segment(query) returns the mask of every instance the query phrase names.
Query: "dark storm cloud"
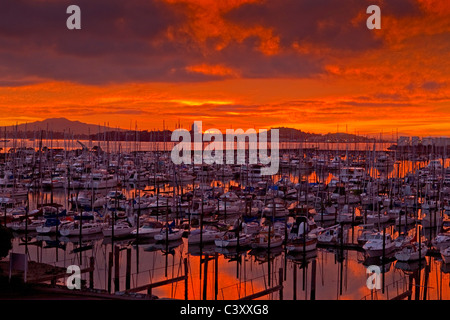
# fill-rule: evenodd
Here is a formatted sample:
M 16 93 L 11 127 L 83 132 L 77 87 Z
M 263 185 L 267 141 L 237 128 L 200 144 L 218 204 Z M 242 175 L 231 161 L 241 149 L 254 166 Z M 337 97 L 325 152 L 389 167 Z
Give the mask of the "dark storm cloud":
M 246 4 L 229 12 L 226 17 L 237 24 L 249 27 L 256 25 L 262 25 L 274 29 L 276 35 L 280 36 L 282 46 L 289 46 L 294 42 L 301 44 L 305 42 L 325 46 L 332 49 L 344 49 L 358 51 L 382 47 L 382 40 L 375 37 L 375 33 L 368 30 L 366 26 L 366 21 L 369 16 L 366 12 L 367 7 L 374 4 L 380 6 L 383 15 L 398 16 L 414 16 L 420 14 L 420 9 L 415 0 L 396 0 L 392 1 L 372 0 L 280 0 L 274 1 L 269 0 Z M 363 13 L 363 19 L 354 20 Z
M 189 66 L 202 64 L 223 65 L 237 71 L 242 77 L 253 78 L 276 77 L 307 77 L 322 72 L 326 57 L 311 53 L 300 54 L 289 48 L 295 40 L 301 45 L 305 42 L 333 49 L 365 50 L 382 46 L 381 40 L 374 38 L 365 26 L 365 18 L 356 26 L 350 22 L 370 4 L 375 4 L 381 0 L 366 1 L 356 0 L 274 0 L 244 5 L 224 15 L 225 20 L 249 28 L 256 25 L 274 30 L 275 35 L 280 39 L 280 49 L 276 54 L 268 55 L 257 49 L 262 40 L 255 35 L 250 36 L 242 41 L 231 41 L 223 50 L 214 50 L 214 39 L 209 38 L 206 45 L 209 50 L 206 55 L 203 46 L 198 44 L 194 35 L 183 31 L 191 18 L 187 5 L 179 4 L 169 4 L 161 0 L 79 0 L 75 1 L 57 0 L 2 0 L 0 11 L 0 85 L 28 83 L 30 78 L 34 81 L 53 80 L 95 84 L 155 81 L 169 82 L 217 80 L 223 77 L 219 75 L 208 75 L 187 71 Z M 415 15 L 420 13 L 414 1 L 410 0 L 383 1 L 382 11 L 392 15 Z M 70 30 L 66 29 L 67 6 L 77 4 L 81 9 L 81 30 Z
M 285 77 L 285 76 L 298 78 L 310 76 L 322 71 L 321 57 L 297 53 L 292 50 L 283 50 L 276 54 L 272 55 L 268 55 L 256 49 L 260 41 L 254 37 L 245 40 L 241 43 L 232 43 L 222 50 L 216 53 L 214 57 L 210 58 L 213 64 L 224 61 L 235 69 L 239 70 L 241 74 L 248 78 Z
M 18 78 L 25 76 L 33 76 L 45 79 L 65 80 L 91 84 L 110 82 L 143 81 L 154 79 L 173 81 L 184 74 L 176 74 L 181 69 L 183 73 L 186 65 L 180 58 L 189 59 L 189 55 L 183 55 L 177 44 L 166 40 L 169 28 L 178 26 L 186 19 L 179 6 L 169 5 L 157 0 L 135 0 L 131 1 L 113 0 L 80 0 L 76 3 L 81 9 L 81 30 L 67 30 L 66 19 L 70 16 L 65 11 L 72 1 L 3 0 L 0 12 L 0 61 L 2 73 Z

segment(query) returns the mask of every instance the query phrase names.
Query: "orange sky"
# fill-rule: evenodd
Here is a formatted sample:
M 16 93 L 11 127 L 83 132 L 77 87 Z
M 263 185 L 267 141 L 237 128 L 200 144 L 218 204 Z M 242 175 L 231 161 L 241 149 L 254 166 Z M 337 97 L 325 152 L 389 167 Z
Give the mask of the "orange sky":
M 68 31 L 65 27 L 65 2 L 57 4 L 53 1 L 7 0 L 9 8 L 0 14 L 0 126 L 59 117 L 91 123 L 126 128 L 136 123 L 140 129 L 161 129 L 164 121 L 171 130 L 178 121 L 186 128 L 194 121 L 203 121 L 205 128 L 267 128 L 279 126 L 295 127 L 304 131 L 323 133 L 347 130 L 351 133 L 369 134 L 392 133 L 419 135 L 450 135 L 450 102 L 448 53 L 450 49 L 450 4 L 442 0 L 431 0 L 365 1 L 350 0 L 336 5 L 334 1 L 324 1 L 321 6 L 311 0 L 264 1 L 260 0 L 178 0 L 128 1 L 126 5 L 118 1 L 91 3 L 86 0 L 78 1 L 82 14 L 82 30 Z M 379 4 L 382 11 L 382 30 L 366 29 L 366 7 L 371 4 Z

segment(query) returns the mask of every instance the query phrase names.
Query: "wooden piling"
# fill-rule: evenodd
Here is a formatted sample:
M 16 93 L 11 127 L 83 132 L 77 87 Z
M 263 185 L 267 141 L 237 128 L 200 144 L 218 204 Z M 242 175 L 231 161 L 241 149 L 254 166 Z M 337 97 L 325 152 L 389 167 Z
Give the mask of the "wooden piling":
M 126 270 L 126 290 L 130 289 L 131 277 L 131 248 L 127 248 L 127 253 Z
M 312 262 L 311 279 L 311 285 L 310 300 L 315 300 L 316 282 L 316 260 L 315 258 Z
M 385 285 L 385 249 L 385 239 L 386 231 L 384 227 L 383 229 L 383 235 L 382 252 L 382 292 L 384 295 Z
M 279 283 L 280 291 L 279 296 L 280 300 L 283 300 L 283 269 L 281 268 L 279 268 Z
M 217 300 L 218 294 L 218 254 L 216 251 L 215 256 L 215 300 Z
M 120 251 L 118 246 L 116 246 L 114 251 L 115 259 L 114 263 L 115 273 L 114 279 L 115 285 L 115 292 L 120 291 Z
M 113 252 L 109 252 L 108 267 L 108 291 L 110 294 L 112 290 L 112 286 L 111 284 L 112 280 L 112 276 L 113 260 Z
M 297 300 L 297 266 L 295 263 L 293 266 L 293 299 L 294 301 Z
M 90 289 L 93 289 L 94 287 L 94 275 L 95 261 L 94 257 L 90 257 L 90 263 L 89 280 L 89 285 Z
M 187 258 L 184 258 L 184 265 L 185 281 L 184 279 L 185 283 L 185 300 L 188 300 L 188 269 Z
M 203 288 L 203 300 L 207 300 L 207 278 L 208 266 L 209 256 L 207 255 L 205 255 L 204 267 L 204 271 Z
M 416 271 L 415 272 L 414 276 L 415 284 L 415 300 L 420 300 L 420 269 Z
M 423 300 L 427 300 L 427 292 L 428 282 L 430 267 L 427 263 L 425 266 L 424 283 L 423 296 Z

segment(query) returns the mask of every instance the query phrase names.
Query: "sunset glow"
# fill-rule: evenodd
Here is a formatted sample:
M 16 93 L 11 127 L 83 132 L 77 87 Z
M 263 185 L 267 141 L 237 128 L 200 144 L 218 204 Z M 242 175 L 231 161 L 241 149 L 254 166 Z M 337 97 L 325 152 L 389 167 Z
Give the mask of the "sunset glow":
M 65 27 L 67 2 L 19 0 L 6 0 L 9 9 L 0 11 L 0 92 L 1 126 L 59 117 L 95 124 L 108 124 L 112 127 L 128 128 L 131 123 L 144 130 L 162 129 L 164 123 L 171 130 L 179 123 L 188 129 L 193 121 L 203 121 L 206 127 L 225 128 L 265 128 L 285 126 L 318 133 L 345 131 L 367 135 L 391 134 L 430 135 L 450 135 L 450 101 L 448 53 L 450 49 L 450 7 L 447 2 L 434 0 L 364 1 L 322 1 L 320 5 L 313 1 L 207 0 L 95 1 L 80 0 L 78 4 L 82 10 L 82 30 L 70 30 Z M 367 30 L 365 9 L 370 4 L 380 4 L 383 17 L 381 30 Z

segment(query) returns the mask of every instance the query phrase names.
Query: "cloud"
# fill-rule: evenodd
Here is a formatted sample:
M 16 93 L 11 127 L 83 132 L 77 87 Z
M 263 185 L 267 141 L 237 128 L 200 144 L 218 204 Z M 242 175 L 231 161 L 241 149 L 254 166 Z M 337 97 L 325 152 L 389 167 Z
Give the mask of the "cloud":
M 218 1 L 168 0 L 80 0 L 76 3 L 81 9 L 82 30 L 67 30 L 66 25 L 66 9 L 72 2 L 65 0 L 60 1 L 4 0 L 0 12 L 0 69 L 9 79 L 0 78 L 0 85 L 20 85 L 23 78 L 33 78 L 36 82 L 54 80 L 75 82 L 94 85 L 116 83 L 157 81 L 161 82 L 208 81 L 233 77 L 254 78 L 293 77 L 300 78 L 313 76 L 326 72 L 325 66 L 331 55 L 347 50 L 358 52 L 383 47 L 383 40 L 365 27 L 365 7 L 368 1 L 302 0 L 259 1 L 251 0 Z M 399 16 L 419 14 L 419 6 L 413 0 L 398 0 L 393 3 L 382 2 L 387 15 Z
M 428 82 L 424 82 L 421 86 L 422 89 L 429 91 L 434 91 L 443 88 L 445 85 L 445 83 L 441 83 L 434 81 L 426 81 Z
M 366 26 L 366 20 L 368 16 L 365 11 L 370 4 L 377 4 L 381 6 L 383 15 L 400 16 L 414 16 L 420 14 L 420 9 L 417 3 L 412 0 L 382 1 L 373 1 L 349 0 L 345 1 L 327 0 L 287 0 L 271 1 L 267 0 L 243 5 L 230 11 L 226 16 L 235 23 L 249 28 L 260 25 L 272 30 L 274 35 L 279 37 L 282 46 L 289 47 L 296 43 L 301 46 L 312 44 L 316 46 L 323 46 L 336 51 L 342 50 L 361 51 L 379 48 L 383 45 L 382 39 L 378 37 L 376 32 L 369 31 Z
M 200 65 L 189 66 L 185 68 L 189 72 L 198 73 L 208 75 L 223 77 L 239 77 L 238 73 L 234 70 L 230 68 L 223 65 L 214 65 L 202 64 Z
M 0 65 L 4 73 L 19 79 L 26 76 L 38 77 L 43 81 L 51 79 L 92 84 L 135 81 L 164 80 L 182 78 L 183 74 L 177 75 L 175 70 L 182 70 L 185 64 L 179 62 L 183 50 L 167 39 L 170 30 L 182 24 L 185 18 L 178 7 L 158 0 L 141 0 L 123 1 L 117 0 L 77 1 L 77 5 L 81 8 L 81 30 L 67 30 L 66 25 L 66 8 L 72 2 L 60 1 L 4 0 L 0 12 Z M 185 53 L 186 58 L 190 55 Z

